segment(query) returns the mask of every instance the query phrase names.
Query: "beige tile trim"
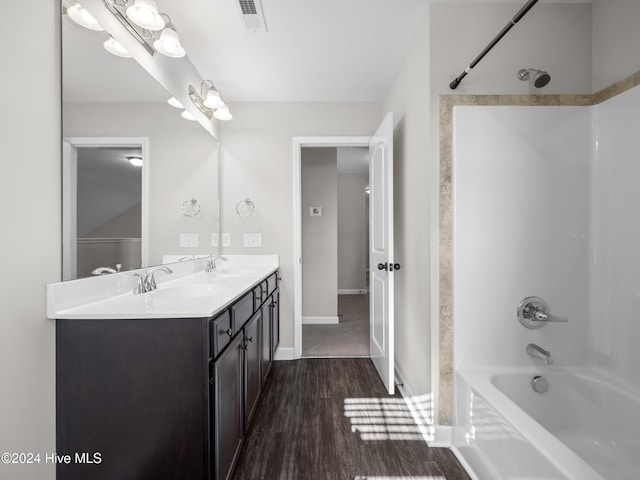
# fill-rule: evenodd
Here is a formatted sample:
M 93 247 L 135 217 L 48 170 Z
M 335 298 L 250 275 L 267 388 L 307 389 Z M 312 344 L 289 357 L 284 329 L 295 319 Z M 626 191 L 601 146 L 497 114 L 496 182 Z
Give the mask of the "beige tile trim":
M 589 106 L 601 103 L 626 91 L 640 84 L 640 71 L 594 94 L 523 95 L 440 95 L 439 100 L 440 189 L 439 202 L 439 230 L 440 234 L 439 263 L 439 378 L 438 405 L 438 424 L 450 426 L 452 418 L 453 337 L 452 332 L 453 320 L 452 305 L 453 301 L 452 240 L 453 217 L 452 200 L 452 155 L 453 133 L 452 116 L 454 107 L 463 105 L 488 106 Z

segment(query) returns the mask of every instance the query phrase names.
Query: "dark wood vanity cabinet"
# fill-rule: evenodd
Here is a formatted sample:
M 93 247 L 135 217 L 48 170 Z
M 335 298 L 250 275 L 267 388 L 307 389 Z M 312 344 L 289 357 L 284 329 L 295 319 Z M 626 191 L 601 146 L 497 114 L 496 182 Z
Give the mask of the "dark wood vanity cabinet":
M 265 342 L 274 346 L 273 333 L 278 309 L 273 307 L 275 290 L 266 290 L 258 308 L 252 288 L 230 307 L 210 318 L 82 320 L 56 320 L 56 454 L 72 456 L 69 464 L 57 464 L 56 480 L 90 479 L 95 480 L 134 480 L 152 478 L 156 480 L 226 480 L 230 475 L 264 383 Z

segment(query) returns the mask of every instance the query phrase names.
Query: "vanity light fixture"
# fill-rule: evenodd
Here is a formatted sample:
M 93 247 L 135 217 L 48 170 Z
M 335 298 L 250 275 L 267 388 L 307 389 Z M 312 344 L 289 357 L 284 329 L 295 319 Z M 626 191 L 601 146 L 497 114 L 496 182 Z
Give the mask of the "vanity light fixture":
M 183 109 L 184 109 L 183 105 L 174 97 L 172 97 L 166 102 L 170 105 L 176 108 Z
M 181 44 L 175 28 L 167 14 L 159 12 L 154 0 L 135 0 L 132 5 L 132 0 L 102 0 L 104 5 L 115 17 L 147 51 L 151 55 L 155 55 L 156 51 L 168 57 L 179 58 L 185 56 L 185 51 Z
M 142 167 L 143 164 L 142 157 L 138 156 L 128 156 L 126 157 L 130 164 L 136 167 Z
M 102 31 L 104 30 L 93 16 L 83 7 L 79 3 L 75 3 L 75 4 L 67 8 L 66 7 L 66 12 L 71 19 L 76 23 L 88 29 L 96 31 Z
M 103 43 L 104 48 L 110 53 L 117 56 L 124 58 L 131 58 L 131 56 L 126 49 L 126 48 L 111 36 L 108 37 L 110 38 Z
M 200 86 L 200 93 L 191 84 L 189 87 L 189 96 L 193 104 L 209 119 L 216 118 L 224 121 L 233 119 L 228 107 L 215 87 L 212 81 L 208 80 L 204 80 Z

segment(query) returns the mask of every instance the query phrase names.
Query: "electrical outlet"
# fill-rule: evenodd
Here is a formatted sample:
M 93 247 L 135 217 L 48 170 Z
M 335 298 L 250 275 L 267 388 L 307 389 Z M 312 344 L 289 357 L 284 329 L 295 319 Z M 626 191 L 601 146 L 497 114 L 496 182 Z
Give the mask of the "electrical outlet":
M 230 247 L 231 245 L 231 234 L 229 233 L 223 233 L 222 236 L 222 246 L 225 247 Z
M 219 245 L 219 234 L 217 233 L 212 233 L 211 236 L 211 246 L 214 247 L 218 247 Z
M 243 235 L 243 246 L 249 248 L 253 248 L 262 247 L 262 233 L 248 233 Z
M 180 233 L 180 247 L 193 248 L 197 248 L 199 243 L 199 234 L 194 234 Z

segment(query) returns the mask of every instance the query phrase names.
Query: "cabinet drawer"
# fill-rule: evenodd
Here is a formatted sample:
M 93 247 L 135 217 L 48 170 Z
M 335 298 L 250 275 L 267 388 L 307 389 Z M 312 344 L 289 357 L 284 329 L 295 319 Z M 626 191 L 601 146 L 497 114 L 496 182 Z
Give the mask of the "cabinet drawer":
M 270 295 L 274 292 L 277 286 L 277 272 L 268 277 L 266 281 L 267 285 L 267 294 Z
M 211 353 L 213 358 L 217 357 L 218 354 L 223 351 L 226 346 L 231 340 L 233 333 L 231 326 L 230 313 L 227 311 L 221 315 L 213 319 L 210 326 L 211 347 L 212 351 Z
M 253 290 L 243 296 L 243 297 L 231 307 L 231 326 L 234 334 L 240 331 L 245 323 L 251 318 L 254 310 L 254 294 Z

